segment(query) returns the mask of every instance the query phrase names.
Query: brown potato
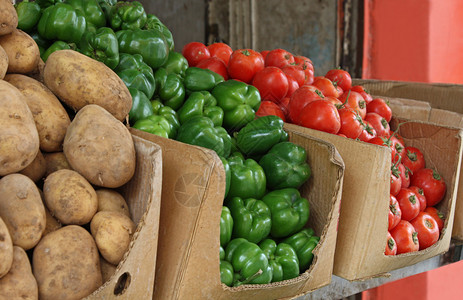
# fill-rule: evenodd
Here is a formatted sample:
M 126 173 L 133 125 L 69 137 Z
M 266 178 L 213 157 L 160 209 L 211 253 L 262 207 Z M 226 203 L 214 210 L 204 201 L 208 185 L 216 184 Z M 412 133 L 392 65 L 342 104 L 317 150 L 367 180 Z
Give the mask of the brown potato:
M 46 222 L 45 209 L 42 202 L 39 190 L 31 179 L 24 175 L 15 173 L 6 176 L 0 179 L 0 216 L 5 223 L 10 233 L 14 245 L 19 246 L 26 250 L 30 249 L 36 245 L 40 239 L 45 228 Z
M 29 73 L 27 75 L 36 80 L 42 83 L 44 82 L 43 75 L 44 68 L 45 66 L 45 62 L 40 58 L 36 68 Z
M 45 176 L 47 176 L 52 173 L 58 170 L 63 169 L 68 169 L 72 170 L 72 168 L 66 158 L 66 157 L 63 152 L 55 152 L 53 153 L 43 153 L 46 163 L 46 172 Z
M 101 256 L 100 257 L 100 262 L 102 277 L 102 282 L 104 283 L 110 279 L 112 275 L 116 272 L 117 266 L 113 265 L 108 262 Z
M 18 299 L 31 300 L 38 299 L 38 286 L 31 269 L 31 264 L 25 250 L 20 247 L 14 246 L 13 250 L 14 254 L 13 263 L 9 272 L 4 277 L 0 278 L 0 299 Z
M 57 219 L 53 217 L 47 207 L 45 207 L 46 217 L 46 226 L 42 236 L 43 237 L 51 232 L 55 231 L 60 228 L 62 227 L 62 225 Z
M 63 169 L 50 174 L 45 180 L 43 187 L 44 199 L 47 207 L 50 211 L 52 215 L 56 217 L 62 224 L 69 224 L 82 225 L 90 222 L 97 211 L 98 205 L 98 201 L 96 193 L 93 187 L 85 178 L 75 171 L 71 170 Z
M 40 52 L 38 46 L 31 36 L 19 29 L 14 29 L 11 33 L 4 35 L 0 35 L 0 44 L 8 55 L 9 63 L 7 73 L 15 73 L 26 74 L 34 71 L 37 67 L 40 57 Z
M 37 129 L 31 112 L 24 99 L 24 97 L 18 89 L 4 80 L 0 80 L 0 121 L 2 124 L 0 127 L 0 176 L 17 172 L 23 169 L 34 160 L 39 150 L 39 138 Z
M 62 150 L 62 144 L 67 128 L 70 123 L 70 119 L 65 109 L 57 97 L 42 83 L 28 76 L 20 74 L 7 74 L 4 80 L 15 86 L 25 97 L 26 102 L 33 115 L 39 136 L 40 145 L 40 149 L 45 152 L 54 152 Z
M 18 25 L 18 16 L 16 11 L 11 0 L 0 0 L 0 35 L 4 35 L 10 33 L 14 30 L 15 30 Z
M 90 224 L 90 228 L 92 235 L 94 238 L 99 251 L 103 258 L 113 265 L 117 265 L 122 259 L 129 246 L 131 239 L 136 227 L 132 220 L 122 213 L 111 211 L 101 211 L 95 215 Z
M 96 190 L 98 201 L 98 211 L 114 211 L 119 212 L 125 215 L 130 218 L 130 214 L 128 206 L 124 198 L 121 194 L 114 190 L 110 189 L 103 189 L 105 188 Z
M 9 62 L 8 57 L 4 49 L 0 45 L 0 79 L 2 79 L 5 77 L 8 67 Z
M 89 232 L 80 226 L 74 225 L 68 225 L 46 235 L 33 250 L 33 273 L 38 283 L 39 295 L 41 300 L 51 299 L 55 300 L 80 299 L 87 296 L 97 289 L 102 283 L 102 278 L 100 266 L 99 255 L 95 242 Z
M 43 178 L 44 178 L 46 170 L 46 162 L 44 158 L 42 153 L 39 151 L 37 154 L 36 158 L 25 168 L 18 173 L 25 175 L 31 179 L 32 181 L 37 182 Z
M 89 104 L 96 104 L 104 108 L 120 121 L 123 121 L 127 117 L 132 105 L 132 98 L 127 87 L 114 71 L 102 63 L 73 50 L 59 50 L 52 53 L 47 59 L 44 70 L 44 82 L 47 87 L 65 103 L 77 111 Z
M 13 262 L 13 247 L 12 240 L 7 227 L 3 221 L 0 217 L 0 278 L 6 275 L 10 269 Z
M 134 174 L 136 161 L 134 143 L 128 128 L 115 118 L 103 108 L 97 105 L 92 104 L 84 107 L 78 112 L 68 128 L 63 144 L 63 151 L 72 168 L 81 174 L 91 183 L 98 186 L 110 188 L 116 188 L 121 186 L 128 182 Z

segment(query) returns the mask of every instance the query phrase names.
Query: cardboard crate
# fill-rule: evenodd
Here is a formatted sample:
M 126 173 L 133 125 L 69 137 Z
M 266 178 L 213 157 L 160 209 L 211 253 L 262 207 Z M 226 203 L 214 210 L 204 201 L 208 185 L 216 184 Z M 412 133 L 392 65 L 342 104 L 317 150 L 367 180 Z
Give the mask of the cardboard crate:
M 95 299 L 152 299 L 153 291 L 158 241 L 158 234 L 160 214 L 162 179 L 162 160 L 161 149 L 158 145 L 133 135 L 136 152 L 136 166 L 135 173 L 131 180 L 119 190 L 126 200 L 133 220 L 137 226 L 128 249 L 111 278 L 95 291 L 84 299 L 88 300 Z
M 322 240 L 314 250 L 314 259 L 310 268 L 300 276 L 291 280 L 264 285 L 247 285 L 231 288 L 221 283 L 219 264 L 220 228 L 219 224 L 225 189 L 225 173 L 220 159 L 213 150 L 185 144 L 131 128 L 131 133 L 159 144 L 162 149 L 164 166 L 158 254 L 156 266 L 156 277 L 153 299 L 270 299 L 294 297 L 309 292 L 327 284 L 331 281 L 342 185 L 344 165 L 334 146 L 326 142 L 295 132 L 289 132 L 290 140 L 304 147 L 308 153 L 308 162 L 312 170 L 312 177 L 302 188 L 301 194 L 309 200 L 311 207 L 311 214 L 308 224 Z
M 290 124 L 285 124 L 286 128 L 311 135 L 333 143 L 341 155 L 345 164 L 345 174 L 342 195 L 342 200 L 335 256 L 334 274 L 349 280 L 360 280 L 378 276 L 385 276 L 387 272 L 414 264 L 447 251 L 449 247 L 454 216 L 456 191 L 460 170 L 462 141 L 461 136 L 461 130 L 418 121 L 411 121 L 400 126 L 399 132 L 404 138 L 406 145 L 418 147 L 423 151 L 426 160 L 427 166 L 437 168 L 447 184 L 447 192 L 445 198 L 438 206 L 446 215 L 444 228 L 438 242 L 434 245 L 422 251 L 392 256 L 384 255 L 388 222 L 390 183 L 391 153 L 388 148 L 342 137 L 335 135 Z M 393 129 L 397 125 L 397 119 L 392 120 Z

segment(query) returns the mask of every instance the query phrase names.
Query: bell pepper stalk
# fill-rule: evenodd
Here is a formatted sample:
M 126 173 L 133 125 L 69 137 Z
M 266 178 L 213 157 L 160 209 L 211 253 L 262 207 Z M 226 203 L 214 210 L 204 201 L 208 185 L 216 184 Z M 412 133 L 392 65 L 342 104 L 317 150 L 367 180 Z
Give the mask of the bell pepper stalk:
M 231 239 L 234 225 L 234 221 L 230 211 L 228 207 L 223 205 L 222 209 L 220 223 L 220 243 L 221 247 L 224 247 Z
M 118 41 L 114 32 L 111 28 L 107 27 L 102 27 L 92 31 L 86 31 L 78 45 L 79 52 L 85 55 L 103 63 L 110 68 L 114 70 L 118 66 L 120 58 L 119 55 L 119 50 Z M 151 97 L 147 95 L 147 97 Z
M 156 86 L 156 90 L 155 95 L 162 101 L 164 105 L 168 106 L 177 111 L 183 104 L 185 97 L 185 88 L 183 84 L 182 80 L 178 75 L 173 73 L 169 74 L 167 73 L 166 69 L 161 67 L 155 71 L 154 75 Z
M 36 2 L 32 2 L 25 0 L 14 5 L 18 18 L 18 23 L 17 28 L 22 30 L 28 32 L 34 29 L 38 22 L 41 16 L 41 9 L 40 5 Z
M 223 157 L 220 157 L 221 160 L 224 167 L 225 174 L 225 178 L 226 186 L 224 198 L 226 198 L 228 194 L 230 187 L 231 177 L 231 173 L 229 164 L 227 159 Z
M 144 119 L 152 115 L 153 115 L 153 109 L 150 101 L 145 94 L 137 89 L 129 87 L 128 89 L 132 97 L 132 105 L 131 109 L 129 113 L 129 121 L 131 125 L 135 124 L 139 120 Z
M 196 91 L 209 91 L 213 89 L 216 85 L 224 81 L 224 78 L 220 75 L 208 69 L 203 69 L 196 67 L 190 67 L 186 69 L 185 74 L 184 81 L 185 87 L 189 93 Z
M 227 198 L 240 197 L 244 199 L 249 198 L 262 199 L 266 191 L 266 176 L 261 166 L 254 160 L 250 158 L 244 160 L 244 156 L 238 152 L 234 152 L 228 159 L 231 175 L 229 192 Z
M 215 126 L 222 126 L 223 120 L 223 111 L 220 107 L 216 106 L 217 102 L 215 98 L 207 91 L 200 91 L 191 93 L 188 98 L 183 105 L 178 111 L 178 114 L 180 123 L 184 123 L 189 119 L 198 116 L 205 116 L 211 119 Z
M 60 50 L 70 49 L 74 50 L 76 49 L 76 45 L 73 43 L 68 43 L 64 41 L 55 41 L 45 50 L 41 56 L 42 60 L 45 62 L 46 62 L 49 56 L 54 52 Z
M 151 101 L 151 105 L 153 109 L 153 113 L 154 115 L 158 115 L 164 117 L 168 122 L 170 126 L 169 137 L 170 138 L 174 140 L 176 136 L 179 128 L 180 128 L 180 123 L 179 123 L 177 114 L 171 107 L 163 105 L 161 101 L 156 99 L 155 99 Z
M 166 69 L 167 73 L 174 73 L 178 75 L 182 78 L 184 78 L 185 74 L 186 69 L 187 70 L 188 66 L 188 62 L 186 58 L 180 53 L 175 51 L 169 51 L 168 60 L 161 66 Z
M 174 41 L 173 36 L 170 30 L 160 21 L 158 17 L 152 14 L 147 14 L 147 19 L 144 26 L 143 25 L 143 29 L 156 29 L 160 31 L 164 36 L 169 46 L 169 51 L 174 51 Z
M 317 245 L 320 239 L 319 237 L 314 235 L 313 229 L 309 228 L 305 228 L 300 231 L 285 239 L 282 242 L 290 245 L 295 250 L 299 260 L 299 269 L 301 273 L 308 269 L 313 259 L 313 253 L 312 253 L 314 249 Z
M 276 282 L 291 279 L 299 276 L 299 261 L 295 250 L 290 245 L 285 243 L 281 243 L 277 244 L 274 239 L 265 239 L 258 244 L 259 246 L 267 257 L 272 270 L 273 277 L 271 282 Z
M 311 177 L 311 169 L 307 162 L 307 153 L 304 148 L 291 142 L 282 142 L 274 145 L 258 162 L 264 170 L 267 180 L 267 189 L 274 190 L 286 188 L 295 188 L 297 189 Z
M 106 26 L 106 18 L 104 13 L 102 9 L 99 4 L 98 0 L 65 0 L 64 3 L 68 4 L 76 9 L 81 11 L 86 19 L 87 31 L 94 31 L 99 28 Z
M 143 57 L 139 54 L 135 54 L 119 53 L 119 62 L 114 70 L 128 88 L 133 88 L 137 89 L 145 94 L 148 99 L 152 98 L 154 94 L 156 86 L 155 84 L 155 80 L 152 68 L 143 61 Z
M 109 23 L 111 27 L 116 31 L 120 30 L 133 29 L 141 29 L 145 24 L 147 19 L 147 15 L 143 6 L 139 1 L 118 1 L 115 5 L 111 6 L 109 14 Z

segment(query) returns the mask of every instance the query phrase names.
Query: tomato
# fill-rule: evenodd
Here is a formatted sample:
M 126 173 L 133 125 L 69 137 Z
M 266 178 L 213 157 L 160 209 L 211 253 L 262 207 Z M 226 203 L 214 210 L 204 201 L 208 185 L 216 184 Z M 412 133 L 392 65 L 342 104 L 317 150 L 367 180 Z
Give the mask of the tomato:
M 292 122 L 297 124 L 298 120 L 298 117 L 302 110 L 306 105 L 312 101 L 324 99 L 319 95 L 322 93 L 317 93 L 318 90 L 314 87 L 306 86 L 308 85 L 303 85 L 298 89 L 291 95 L 289 105 L 288 104 L 289 111 L 289 115 Z
M 401 182 L 401 177 L 400 177 L 398 169 L 396 165 L 392 165 L 391 168 L 390 190 L 390 194 L 394 196 L 397 196 L 401 188 L 402 183 Z
M 342 102 L 337 98 L 332 97 L 328 96 L 325 96 L 324 99 L 326 101 L 328 101 L 334 104 L 337 108 L 342 105 Z
M 394 239 L 388 230 L 387 235 L 387 241 L 385 251 L 385 255 L 396 255 L 397 251 L 397 247 L 396 243 Z
M 217 42 L 209 45 L 207 47 L 210 53 L 210 57 L 215 57 L 221 59 L 225 64 L 227 66 L 231 55 L 233 51 L 232 48 L 228 45 L 224 43 Z
M 420 204 L 420 211 L 424 211 L 426 208 L 427 207 L 426 198 L 424 195 L 424 191 L 420 188 L 416 186 L 411 186 L 407 187 L 414 192 Z
M 338 133 L 341 125 L 340 117 L 338 111 L 334 105 L 330 102 L 325 100 L 317 100 L 309 103 L 303 108 L 299 116 L 297 124 L 301 126 L 318 130 L 334 134 Z
M 410 221 L 417 216 L 420 211 L 420 204 L 418 199 L 415 193 L 411 190 L 407 188 L 401 188 L 399 192 L 396 196 L 396 198 L 398 202 L 401 209 L 402 215 L 402 219 L 408 221 Z
M 437 242 L 439 238 L 439 228 L 437 223 L 435 219 L 429 214 L 425 212 L 420 212 L 417 217 L 410 222 L 413 226 L 418 234 L 419 245 L 419 249 L 422 250 L 427 248 L 431 246 Z
M 359 137 L 363 129 L 363 123 L 361 118 L 357 112 L 352 109 L 348 108 L 343 108 L 338 110 L 341 121 L 341 127 L 339 132 L 346 135 L 349 138 L 355 139 Z
M 392 195 L 390 195 L 389 213 L 388 216 L 388 228 L 389 232 L 391 230 L 400 222 L 402 214 L 401 211 L 399 204 L 396 198 Z
M 344 91 L 350 90 L 352 86 L 352 81 L 351 76 L 347 71 L 340 69 L 333 69 L 328 71 L 325 75 L 325 77 L 329 79 L 338 86 Z
M 264 63 L 265 61 L 265 59 L 267 55 L 270 51 L 271 50 L 264 50 L 259 52 L 261 53 L 261 54 L 264 59 Z
M 284 97 L 278 104 L 279 106 L 283 112 L 287 121 L 290 122 L 292 122 L 290 118 L 289 117 L 289 106 L 290 98 L 288 97 Z
M 337 98 L 339 97 L 341 93 L 340 92 L 333 83 L 332 81 L 327 78 L 323 77 L 318 77 L 320 78 L 315 79 L 313 83 L 311 84 L 316 87 L 322 92 L 324 96 L 329 96 Z
M 378 114 L 384 118 L 385 118 L 387 122 L 390 122 L 392 118 L 392 111 L 390 107 L 389 106 L 388 102 L 381 98 L 376 98 L 372 100 L 367 104 L 367 111 L 368 113 L 373 112 Z
M 288 82 L 288 91 L 285 97 L 291 97 L 292 94 L 300 87 L 296 80 L 293 77 L 286 75 Z
M 256 116 L 259 117 L 270 115 L 274 115 L 280 117 L 283 121 L 287 121 L 286 120 L 285 116 L 281 108 L 275 103 L 271 101 L 265 100 L 261 102 L 260 106 L 256 113 Z
M 403 143 L 394 135 L 392 135 L 389 137 L 390 143 L 391 141 L 391 146 L 400 157 L 401 161 L 403 160 L 403 157 L 405 153 L 404 148 L 405 150 L 405 147 Z M 393 161 L 394 162 L 395 162 L 400 158 L 394 154 Z
M 396 148 L 394 147 L 390 139 L 382 136 L 376 136 L 371 139 L 367 142 L 369 143 L 382 146 L 387 147 L 391 149 L 391 159 L 392 163 L 396 163 L 399 155 L 397 152 Z
M 199 62 L 196 66 L 196 67 L 204 69 L 208 69 L 220 75 L 225 79 L 223 80 L 228 80 L 228 73 L 226 64 L 220 59 L 216 57 L 210 57 Z
M 207 46 L 202 43 L 198 42 L 190 42 L 184 46 L 182 50 L 182 54 L 187 60 L 190 67 L 194 67 L 195 66 L 201 61 L 210 57 L 211 56 Z
M 366 103 L 362 96 L 358 93 L 353 91 L 348 91 L 350 92 L 344 93 L 338 98 L 341 102 L 345 103 L 345 106 L 353 109 L 357 111 L 362 119 L 364 119 L 366 114 Z
M 372 127 L 374 127 L 377 133 L 377 136 L 389 137 L 389 134 L 390 128 L 389 124 L 385 118 L 381 116 L 376 113 L 367 113 L 364 118 L 364 119 L 370 123 Z
M 358 85 L 351 87 L 351 91 L 354 91 L 360 93 L 368 105 L 369 102 L 373 100 L 373 98 L 369 93 L 367 90 L 365 90 L 363 86 Z
M 304 56 L 294 56 L 295 64 L 302 67 L 303 70 L 305 74 L 305 84 L 312 84 L 314 80 L 314 69 L 312 61 L 308 58 Z
M 261 54 L 251 49 L 241 49 L 233 51 L 228 64 L 228 73 L 231 78 L 240 80 L 246 83 L 250 83 L 256 73 L 264 68 L 264 60 Z
M 417 171 L 412 175 L 411 180 L 411 185 L 417 186 L 423 190 L 426 198 L 427 206 L 433 206 L 439 203 L 443 198 L 445 194 L 446 190 L 446 185 L 443 179 L 435 170 L 428 168 L 424 168 Z
M 304 71 L 300 65 L 287 65 L 283 67 L 282 70 L 287 76 L 290 76 L 294 78 L 301 87 L 305 82 L 306 78 L 305 72 Z
M 405 220 L 401 220 L 397 226 L 390 232 L 392 236 L 396 242 L 397 246 L 397 254 L 412 252 L 419 251 L 419 242 L 417 236 L 418 234 L 415 229 L 411 223 Z
M 410 170 L 412 174 L 414 174 L 420 169 L 425 168 L 425 161 L 424 156 L 420 150 L 418 148 L 410 146 L 406 146 L 404 150 L 404 154 L 402 158 L 402 163 Z
M 251 84 L 259 90 L 262 100 L 267 100 L 272 101 L 277 103 L 287 94 L 288 90 L 288 80 L 285 74 L 282 70 L 276 67 L 265 67 L 265 68 L 257 72 L 254 77 Z
M 440 212 L 437 208 L 433 207 L 426 207 L 426 209 L 424 211 L 431 215 L 434 218 L 438 225 L 439 231 L 441 231 L 444 225 L 444 218 L 445 220 L 444 214 Z
M 279 49 L 274 49 L 270 51 L 267 55 L 265 59 L 265 66 L 272 66 L 280 68 L 282 68 L 286 66 L 295 62 L 294 56 L 289 52 L 283 49 L 277 48 Z
M 370 125 L 368 121 L 363 121 L 363 129 L 359 137 L 358 138 L 362 141 L 367 142 L 376 136 L 376 132 L 374 128 Z
M 408 188 L 410 185 L 410 176 L 409 171 L 402 165 L 404 164 L 399 163 L 398 165 L 399 173 L 400 171 L 401 183 L 402 183 L 401 186 L 403 188 Z

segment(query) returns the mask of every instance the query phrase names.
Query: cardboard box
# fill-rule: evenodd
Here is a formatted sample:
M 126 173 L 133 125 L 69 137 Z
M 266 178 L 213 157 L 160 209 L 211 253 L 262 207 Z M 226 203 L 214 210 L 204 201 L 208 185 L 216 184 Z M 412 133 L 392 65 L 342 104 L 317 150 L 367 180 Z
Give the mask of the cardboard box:
M 392 256 L 384 255 L 388 222 L 390 183 L 391 153 L 388 148 L 346 138 L 290 124 L 285 125 L 289 128 L 314 136 L 333 143 L 341 155 L 345 164 L 345 174 L 342 195 L 342 200 L 335 256 L 334 274 L 349 280 L 360 280 L 378 276 L 385 276 L 387 272 L 414 264 L 447 251 L 449 247 L 454 216 L 456 191 L 460 172 L 462 139 L 460 129 L 439 126 L 434 124 L 416 121 L 411 121 L 402 125 L 399 132 L 404 138 L 406 145 L 415 146 L 422 150 L 426 160 L 427 166 L 437 168 L 447 183 L 447 192 L 445 198 L 438 206 L 446 215 L 445 225 L 439 240 L 436 244 L 422 251 Z M 397 125 L 397 119 L 392 120 L 393 129 Z
M 313 251 L 315 257 L 309 270 L 294 279 L 266 285 L 247 285 L 231 288 L 221 283 L 219 264 L 220 229 L 219 224 L 225 189 L 225 175 L 222 163 L 216 153 L 211 150 L 167 139 L 131 128 L 132 133 L 160 145 L 162 149 L 164 166 L 158 254 L 156 266 L 156 277 L 153 299 L 271 299 L 292 297 L 309 292 L 327 284 L 331 281 L 342 185 L 344 165 L 334 146 L 326 142 L 295 132 L 289 132 L 290 140 L 304 147 L 308 153 L 308 162 L 312 169 L 311 179 L 303 186 L 301 194 L 308 199 L 311 205 L 311 214 L 308 224 L 321 239 L 319 244 Z
M 119 190 L 126 200 L 133 220 L 137 225 L 128 249 L 112 277 L 93 293 L 84 299 L 96 299 L 152 299 L 155 276 L 155 269 L 157 252 L 161 197 L 162 179 L 162 160 L 161 149 L 158 145 L 133 135 L 136 152 L 136 166 L 135 173 L 131 180 Z

